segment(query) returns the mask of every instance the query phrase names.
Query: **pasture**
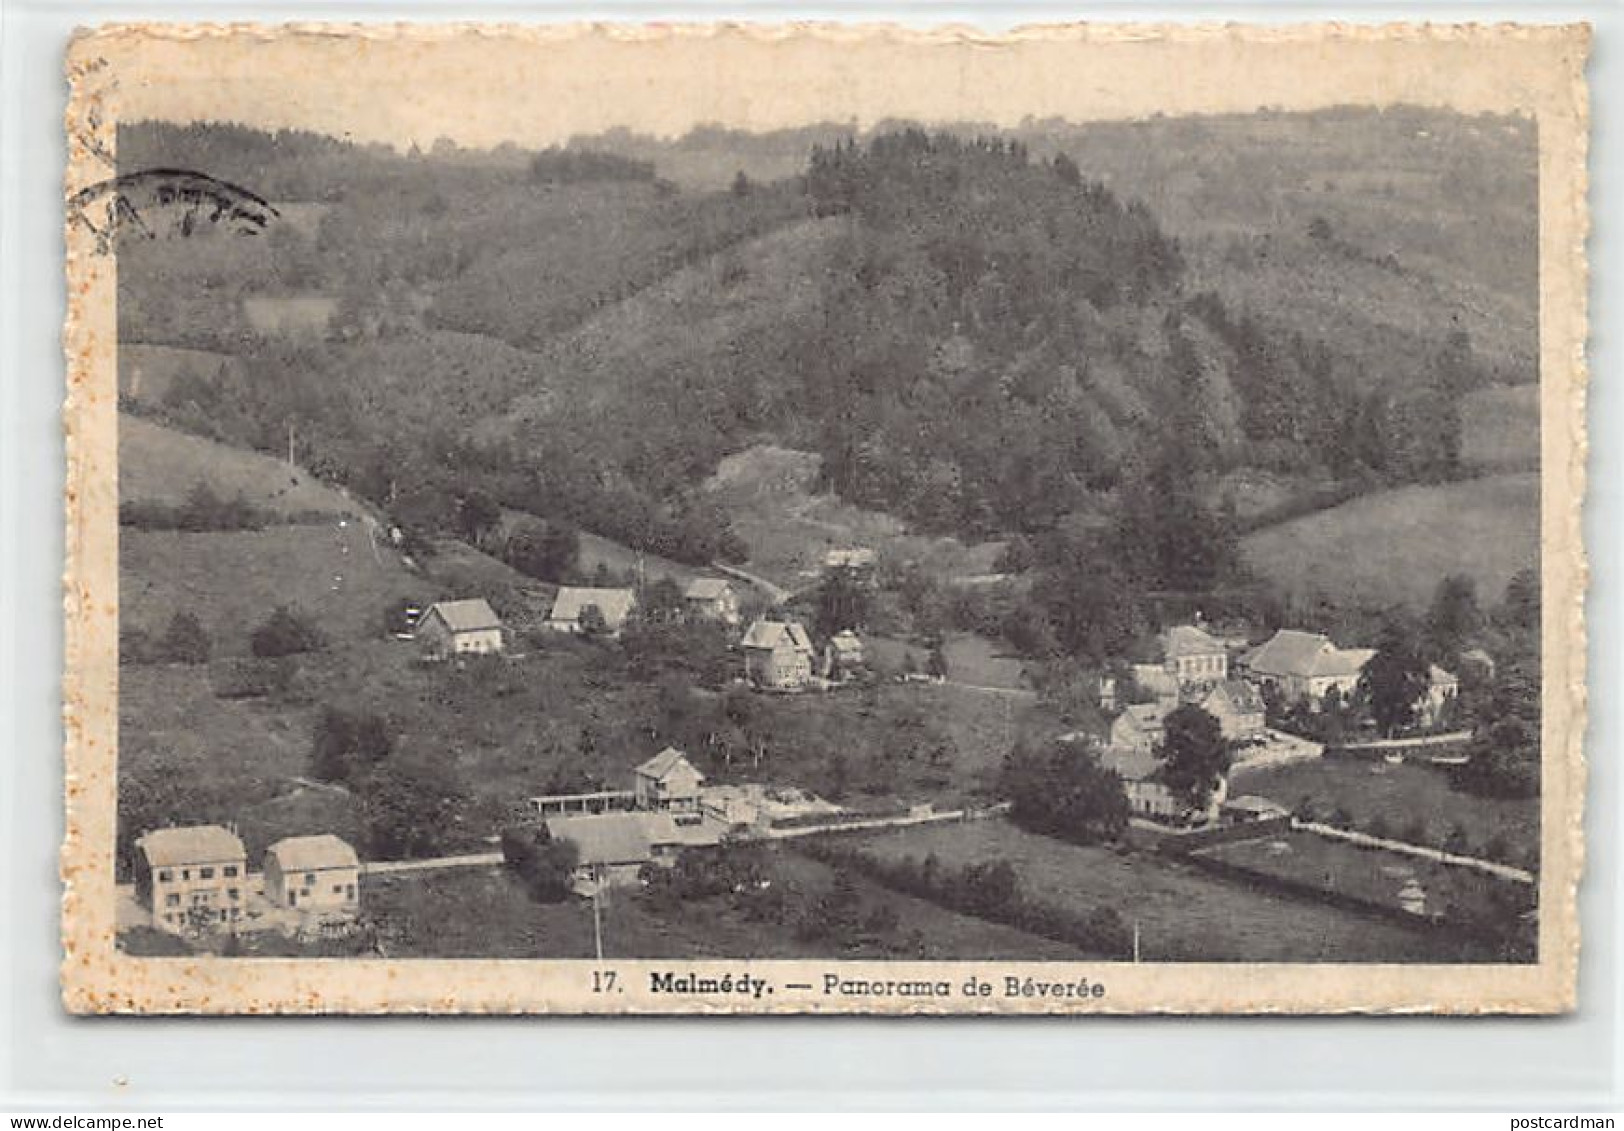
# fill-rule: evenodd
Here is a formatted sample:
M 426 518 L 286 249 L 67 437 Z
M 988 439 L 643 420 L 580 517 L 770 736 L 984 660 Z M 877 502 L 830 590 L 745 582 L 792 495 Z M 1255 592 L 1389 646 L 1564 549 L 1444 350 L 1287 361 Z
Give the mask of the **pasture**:
M 1539 388 L 1538 384 L 1491 386 L 1468 394 L 1462 400 L 1462 462 L 1471 467 L 1501 471 L 1538 469 L 1540 456 Z
M 202 483 L 223 500 L 239 496 L 256 508 L 282 515 L 360 515 L 364 510 L 356 501 L 312 476 L 309 472 L 268 455 L 220 443 L 129 414 L 119 414 L 119 501 L 181 505 L 194 488 Z
M 1231 781 L 1231 793 L 1262 795 L 1292 810 L 1307 797 L 1323 815 L 1344 809 L 1358 829 L 1369 832 L 1372 821 L 1380 818 L 1392 838 L 1439 846 L 1458 824 L 1469 834 L 1469 853 L 1513 864 L 1525 864 L 1538 858 L 1540 829 L 1539 800 L 1504 800 L 1481 797 L 1452 789 L 1444 772 L 1428 766 L 1328 757 L 1280 765 L 1236 770 Z
M 1033 899 L 1080 913 L 1108 906 L 1139 927 L 1142 958 L 1147 961 L 1352 962 L 1443 962 L 1469 959 L 1424 930 L 1306 900 L 1272 894 L 1216 878 L 1193 866 L 1148 852 L 1121 853 L 1105 847 L 1075 845 L 1026 832 L 1004 820 L 914 828 L 863 838 L 864 851 L 886 859 L 935 855 L 943 866 L 957 867 L 1003 859 L 1018 871 L 1023 891 Z
M 1442 578 L 1453 573 L 1474 576 L 1483 602 L 1497 601 L 1514 572 L 1539 565 L 1540 532 L 1539 479 L 1535 473 L 1515 473 L 1427 486 L 1408 486 L 1374 494 L 1254 532 L 1242 540 L 1242 553 L 1251 567 L 1293 599 L 1309 603 L 1319 596 L 1345 607 L 1381 607 L 1398 603 L 1424 609 Z

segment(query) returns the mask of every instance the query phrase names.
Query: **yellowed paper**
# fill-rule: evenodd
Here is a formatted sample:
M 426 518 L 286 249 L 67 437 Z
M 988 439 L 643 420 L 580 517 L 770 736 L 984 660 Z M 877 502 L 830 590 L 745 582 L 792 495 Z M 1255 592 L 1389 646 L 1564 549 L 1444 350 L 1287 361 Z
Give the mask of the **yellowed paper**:
M 1049 26 L 999 34 L 870 26 L 147 26 L 86 29 L 67 48 L 67 840 L 63 850 L 63 1002 L 82 1013 L 1557 1013 L 1575 1008 L 1583 801 L 1586 26 Z M 1222 768 L 1188 794 L 1173 767 L 1222 749 Z M 1149 529 L 1171 529 L 1179 553 L 1127 566 Z M 541 829 L 574 855 L 548 864 Z

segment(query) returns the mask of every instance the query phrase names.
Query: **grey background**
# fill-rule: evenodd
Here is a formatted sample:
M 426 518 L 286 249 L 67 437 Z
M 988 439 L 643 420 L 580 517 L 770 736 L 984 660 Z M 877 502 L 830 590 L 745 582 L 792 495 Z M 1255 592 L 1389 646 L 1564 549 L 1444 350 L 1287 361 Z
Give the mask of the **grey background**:
M 394 1108 L 847 1108 L 1336 1109 L 1556 1111 L 1620 1106 L 1618 935 L 1621 578 L 1624 399 L 1618 386 L 1619 271 L 1624 255 L 1614 220 L 1624 159 L 1617 122 L 1624 100 L 1616 58 L 1621 4 L 1040 4 L 664 3 L 647 0 L 597 4 L 111 3 L 0 0 L 0 792 L 0 1109 L 53 1111 Z M 1590 553 L 1590 778 L 1579 1015 L 1563 1019 L 1052 1019 L 1046 1020 L 72 1019 L 58 1007 L 56 850 L 62 834 L 60 569 L 62 560 L 61 321 L 62 46 L 74 25 L 109 20 L 568 20 L 585 19 L 893 20 L 926 25 L 957 20 L 987 27 L 1069 20 L 1591 20 L 1597 29 L 1593 56 L 1591 454 L 1586 536 Z

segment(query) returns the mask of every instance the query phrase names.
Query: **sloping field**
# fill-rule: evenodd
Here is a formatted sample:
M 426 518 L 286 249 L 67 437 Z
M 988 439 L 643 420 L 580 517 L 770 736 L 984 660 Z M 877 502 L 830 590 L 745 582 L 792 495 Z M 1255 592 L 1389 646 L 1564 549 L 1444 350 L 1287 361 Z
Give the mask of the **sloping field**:
M 1483 600 L 1497 600 L 1514 572 L 1539 565 L 1539 482 L 1537 474 L 1520 472 L 1433 486 L 1410 486 L 1372 495 L 1252 533 L 1241 543 L 1245 559 L 1257 571 L 1293 597 L 1307 600 L 1318 594 L 1346 607 L 1406 603 L 1419 608 L 1429 601 L 1439 581 L 1449 573 L 1474 576 Z
M 226 500 L 239 495 L 254 506 L 281 514 L 306 514 L 359 515 L 363 510 L 355 501 L 298 468 L 264 454 L 229 446 L 127 414 L 119 416 L 119 501 L 179 505 L 199 483 L 205 484 L 218 496 Z
M 1462 461 L 1470 466 L 1498 470 L 1527 470 L 1538 468 L 1540 456 L 1539 389 L 1537 384 L 1494 386 L 1469 393 L 1462 401 Z
M 161 634 L 175 612 L 186 609 L 198 617 L 211 637 L 216 655 L 248 654 L 251 631 L 278 605 L 291 605 L 305 612 L 334 642 L 380 636 L 385 608 L 402 597 L 425 598 L 432 595 L 430 582 L 408 570 L 388 546 L 374 542 L 360 522 L 353 520 L 315 525 L 287 525 L 256 531 L 200 533 L 123 528 L 120 533 L 120 630 L 135 628 Z
M 922 827 L 867 838 L 865 850 L 883 858 L 936 856 L 944 868 L 1007 859 L 1019 873 L 1023 891 L 1030 897 L 1078 912 L 1108 906 L 1139 927 L 1142 958 L 1148 961 L 1358 962 L 1447 961 L 1465 956 L 1441 953 L 1439 940 L 1419 930 L 1303 900 L 1288 899 L 1213 878 L 1193 868 L 1146 853 L 1124 856 L 1105 848 L 1077 846 L 1025 832 L 1004 820 L 986 820 L 965 824 Z
M 227 354 L 171 346 L 121 341 L 118 348 L 118 384 L 120 397 L 150 404 L 160 402 L 175 379 L 183 373 L 206 379 L 213 379 L 223 367 L 234 372 L 240 367 L 241 361 Z

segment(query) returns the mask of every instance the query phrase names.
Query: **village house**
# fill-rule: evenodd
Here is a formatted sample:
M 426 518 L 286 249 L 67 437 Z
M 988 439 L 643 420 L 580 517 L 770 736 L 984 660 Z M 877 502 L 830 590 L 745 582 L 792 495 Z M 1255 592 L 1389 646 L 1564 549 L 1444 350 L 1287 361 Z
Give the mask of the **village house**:
M 684 848 L 713 845 L 719 840 L 719 830 L 697 824 L 679 822 L 668 812 L 614 812 L 601 814 L 551 817 L 544 822 L 550 838 L 573 843 L 577 851 L 577 863 L 571 878 L 571 889 L 579 895 L 588 897 L 607 889 L 638 885 L 642 868 L 650 862 L 669 867 Z
M 237 834 L 217 824 L 160 829 L 146 834 L 136 842 L 135 887 L 139 901 L 151 911 L 153 927 L 173 934 L 227 929 L 241 920 L 246 896 L 246 850 Z
M 1198 624 L 1175 625 L 1159 636 L 1163 654 L 1163 668 L 1174 678 L 1181 689 L 1212 686 L 1228 677 L 1228 653 L 1223 643 L 1208 633 Z
M 1114 742 L 1099 752 L 1101 765 L 1117 774 L 1121 781 L 1133 815 L 1165 821 L 1198 819 L 1209 823 L 1216 820 L 1227 795 L 1227 778 L 1221 778 L 1210 796 L 1206 810 L 1199 813 L 1190 810 L 1162 780 L 1163 764 L 1157 740 L 1156 746 L 1119 746 Z
M 360 906 L 360 866 L 356 851 L 346 842 L 332 833 L 286 838 L 275 842 L 266 851 L 263 864 L 263 884 L 265 897 L 273 904 L 304 913 L 307 918 L 326 920 L 352 918 Z
M 1274 688 L 1285 702 L 1306 701 L 1317 710 L 1328 692 L 1335 690 L 1346 697 L 1356 690 L 1365 666 L 1375 653 L 1369 649 L 1340 649 L 1324 635 L 1281 628 L 1275 635 L 1243 658 L 1243 667 L 1259 685 Z
M 620 635 L 637 604 L 636 593 L 629 588 L 560 587 L 545 625 L 548 629 L 573 634 L 582 634 L 593 621 L 587 610 L 596 609 L 602 623 L 601 628 L 603 634 L 613 638 Z
M 1148 753 L 1159 747 L 1165 736 L 1165 719 L 1168 709 L 1160 703 L 1128 704 L 1111 724 L 1109 735 L 1109 745 L 1115 749 Z
M 634 793 L 637 809 L 650 811 L 698 812 L 704 775 L 693 766 L 683 752 L 669 746 L 634 769 Z
M 1263 737 L 1266 729 L 1265 706 L 1256 688 L 1243 680 L 1227 679 L 1217 684 L 1200 699 L 1198 705 L 1218 720 L 1223 738 L 1231 742 L 1246 742 Z
M 1459 680 L 1454 674 L 1432 663 L 1428 670 L 1428 685 L 1416 704 L 1416 721 L 1423 727 L 1435 727 L 1443 720 L 1446 710 L 1459 694 Z
M 501 653 L 504 647 L 503 627 L 499 617 L 484 598 L 438 602 L 430 606 L 416 622 L 414 633 L 425 654 L 441 660 L 452 655 Z
M 799 622 L 764 620 L 753 622 L 741 642 L 747 678 L 759 688 L 787 691 L 803 689 L 812 680 L 814 649 L 805 629 Z
M 853 630 L 845 629 L 831 637 L 825 649 L 824 662 L 824 675 L 828 678 L 835 679 L 848 677 L 863 670 L 866 666 L 866 651 L 862 639 Z
M 691 581 L 684 592 L 684 603 L 689 619 L 695 622 L 717 623 L 729 628 L 737 627 L 741 621 L 740 605 L 736 590 L 730 580 L 715 578 L 698 578 Z

